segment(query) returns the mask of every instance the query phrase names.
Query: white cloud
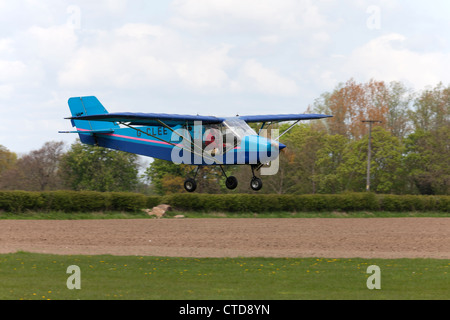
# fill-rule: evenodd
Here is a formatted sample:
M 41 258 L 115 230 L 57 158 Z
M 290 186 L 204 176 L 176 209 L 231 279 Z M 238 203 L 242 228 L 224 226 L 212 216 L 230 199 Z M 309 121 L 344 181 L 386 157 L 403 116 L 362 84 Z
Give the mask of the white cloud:
M 3 55 L 9 55 L 13 53 L 14 51 L 13 44 L 13 40 L 9 38 L 2 38 L 4 39 L 0 39 L 0 54 Z
M 27 67 L 26 66 L 23 62 L 19 61 L 14 61 L 0 60 L 0 82 L 9 83 L 14 83 L 21 80 L 26 74 Z
M 34 58 L 38 58 L 41 60 L 48 61 L 50 65 L 60 64 L 70 57 L 72 53 L 76 48 L 78 39 L 73 29 L 64 24 L 45 28 L 43 27 L 33 26 L 29 29 L 24 37 L 22 45 L 27 48 L 29 52 L 23 54 L 26 55 L 31 54 Z
M 126 9 L 128 2 L 127 0 L 103 0 L 103 2 L 106 7 L 110 12 L 117 13 L 123 13 Z
M 175 0 L 172 5 L 177 14 L 172 21 L 176 24 L 184 27 L 199 28 L 203 28 L 235 32 L 239 32 L 243 30 L 258 33 L 271 31 L 296 32 L 322 27 L 327 24 L 325 17 L 321 15 L 318 8 L 314 2 L 310 0 L 281 0 L 277 1 L 267 0 L 248 0 L 244 1 L 238 0 Z
M 242 67 L 240 76 L 238 80 L 234 85 L 234 90 L 239 91 L 244 91 L 253 90 L 257 92 L 272 95 L 279 95 L 284 96 L 295 95 L 299 90 L 295 82 L 295 81 L 282 76 L 275 71 L 265 67 L 260 63 L 254 60 L 247 60 Z
M 374 39 L 362 46 L 354 50 L 348 58 L 344 66 L 343 71 L 350 76 L 353 75 L 359 75 L 367 79 L 372 78 L 388 82 L 393 81 L 401 81 L 420 90 L 429 85 L 435 85 L 440 82 L 450 82 L 450 76 L 448 72 L 450 69 L 450 53 L 440 52 L 419 52 L 411 50 L 405 45 L 407 41 L 407 37 L 403 35 L 395 33 L 391 33 Z
M 148 86 L 173 85 L 180 85 L 197 89 L 221 87 L 227 80 L 226 68 L 233 63 L 228 54 L 229 46 L 209 46 L 198 43 L 198 46 L 192 46 L 190 42 L 183 39 L 175 32 L 167 28 L 145 24 L 128 24 L 110 33 L 99 33 L 93 43 L 96 44 L 82 46 L 75 52 L 59 76 L 59 83 L 65 87 L 86 87 L 94 85 L 119 87 L 124 88 L 143 88 Z
M 26 88 L 36 87 L 42 79 L 40 72 L 36 72 L 37 69 L 41 69 L 37 66 L 29 65 L 24 62 L 20 60 L 0 60 L 0 100 L 7 100 L 11 98 L 16 94 L 20 94 L 21 89 Z
M 177 74 L 180 80 L 192 88 L 202 89 L 203 88 L 213 88 L 217 89 L 226 88 L 229 83 L 229 79 L 227 69 L 234 64 L 233 59 L 229 57 L 230 46 L 221 46 L 219 47 L 208 48 L 204 51 L 198 52 L 197 51 L 184 53 L 174 65 Z

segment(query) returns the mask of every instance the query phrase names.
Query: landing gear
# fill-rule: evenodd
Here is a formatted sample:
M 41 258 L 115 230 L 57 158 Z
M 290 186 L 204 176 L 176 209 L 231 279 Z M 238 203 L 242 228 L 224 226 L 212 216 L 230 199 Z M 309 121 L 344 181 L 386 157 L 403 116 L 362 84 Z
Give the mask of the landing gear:
M 238 181 L 236 177 L 232 176 L 231 176 L 226 179 L 226 186 L 229 190 L 233 190 L 237 188 L 238 184 Z
M 251 188 L 255 191 L 258 191 L 262 189 L 263 185 L 261 178 L 253 177 L 250 184 Z
M 184 184 L 184 187 L 186 191 L 192 193 L 193 191 L 194 193 L 197 188 L 197 184 L 195 180 L 191 178 L 190 178 L 186 180 Z
M 184 186 L 185 190 L 190 193 L 191 193 L 195 192 L 197 188 L 197 184 L 195 180 L 196 177 L 200 168 L 201 167 L 197 167 L 197 169 L 195 173 L 194 178 L 189 178 L 185 181 Z
M 226 186 L 229 190 L 233 190 L 237 188 L 238 184 L 238 182 L 237 178 L 233 176 L 227 177 L 227 175 L 221 165 L 220 167 L 223 173 L 226 178 Z
M 255 176 L 254 169 L 257 168 L 258 170 L 258 166 L 251 165 L 253 166 L 251 166 L 253 177 L 250 183 L 250 188 L 251 186 L 252 190 L 257 191 L 261 190 L 263 186 L 262 180 L 259 178 Z
M 258 170 L 258 165 L 253 165 L 251 166 L 253 177 L 250 183 L 251 190 L 257 191 L 261 190 L 263 186 L 263 183 L 261 179 L 255 176 L 255 169 Z M 184 187 L 187 192 L 192 193 L 196 191 L 197 187 L 196 177 L 200 167 L 198 167 L 195 173 L 194 178 L 189 178 L 184 182 Z M 227 176 L 221 165 L 220 167 L 226 179 L 225 186 L 226 184 L 227 189 L 231 190 L 235 190 L 238 185 L 238 181 L 236 177 L 232 176 Z

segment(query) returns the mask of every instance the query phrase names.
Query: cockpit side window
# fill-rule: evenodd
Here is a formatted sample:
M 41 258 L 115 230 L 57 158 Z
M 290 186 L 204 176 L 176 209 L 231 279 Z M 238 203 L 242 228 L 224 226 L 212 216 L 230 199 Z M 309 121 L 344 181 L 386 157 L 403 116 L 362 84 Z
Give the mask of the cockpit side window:
M 237 140 L 239 143 L 245 136 L 252 135 L 257 135 L 257 134 L 245 121 L 238 118 L 231 118 L 224 121 L 223 124 L 226 130 L 225 134 L 232 134 Z

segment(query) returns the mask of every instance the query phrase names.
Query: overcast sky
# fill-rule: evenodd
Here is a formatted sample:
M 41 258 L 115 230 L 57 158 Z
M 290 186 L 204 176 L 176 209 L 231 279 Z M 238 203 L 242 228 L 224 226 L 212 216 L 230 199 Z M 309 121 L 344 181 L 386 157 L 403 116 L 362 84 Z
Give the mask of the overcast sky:
M 450 1 L 446 0 L 149 0 L 14 0 L 0 0 L 0 144 L 19 154 L 38 149 L 47 141 L 65 141 L 70 145 L 76 136 L 58 134 L 58 130 L 71 130 L 70 122 L 63 119 L 71 114 L 66 103 L 70 97 L 96 95 L 109 111 L 171 113 L 229 116 L 250 114 L 301 113 L 323 93 L 334 89 L 336 85 L 352 78 L 361 83 L 373 79 L 385 81 L 400 81 L 415 90 L 450 82 Z

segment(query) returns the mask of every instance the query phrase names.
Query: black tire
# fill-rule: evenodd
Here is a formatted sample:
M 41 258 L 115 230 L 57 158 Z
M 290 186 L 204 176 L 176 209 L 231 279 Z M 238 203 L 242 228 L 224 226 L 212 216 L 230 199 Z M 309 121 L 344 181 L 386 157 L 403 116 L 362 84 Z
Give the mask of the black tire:
M 231 190 L 232 190 L 236 189 L 238 185 L 238 181 L 236 177 L 232 176 L 231 176 L 226 179 L 226 187 Z
M 184 187 L 186 191 L 192 193 L 193 191 L 194 193 L 197 188 L 197 184 L 195 180 L 191 178 L 190 178 L 186 180 L 184 184 Z
M 254 177 L 251 181 L 250 185 L 251 187 L 254 191 L 258 191 L 262 189 L 263 185 L 262 180 L 256 177 Z

